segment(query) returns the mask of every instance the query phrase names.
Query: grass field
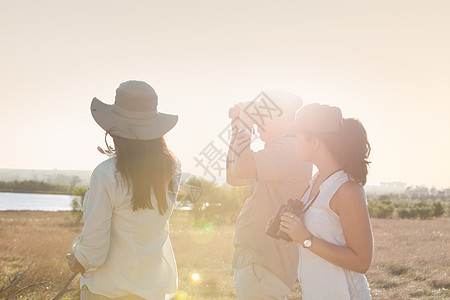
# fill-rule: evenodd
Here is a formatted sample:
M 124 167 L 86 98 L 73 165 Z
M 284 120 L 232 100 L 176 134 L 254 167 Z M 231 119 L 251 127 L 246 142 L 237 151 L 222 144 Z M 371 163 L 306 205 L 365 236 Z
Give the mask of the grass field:
M 450 299 L 450 218 L 441 218 L 434 220 L 372 220 L 375 243 L 375 250 L 373 263 L 367 275 L 374 299 Z M 21 299 L 51 299 L 57 294 L 71 275 L 66 264 L 65 255 L 70 249 L 72 241 L 81 230 L 81 226 L 71 222 L 71 212 L 0 212 L 0 288 L 6 284 L 12 276 L 19 272 L 25 273 L 25 279 L 20 283 L 21 287 L 43 281 L 48 283 L 29 289 Z M 232 243 L 234 224 L 215 225 L 206 223 L 203 229 L 197 229 L 193 224 L 193 218 L 186 212 L 174 212 L 171 221 L 171 237 L 179 270 L 179 279 L 180 299 L 236 299 L 233 281 L 233 272 L 230 267 L 233 250 Z M 301 294 L 298 284 L 288 299 L 301 299 Z M 78 290 L 66 294 L 64 299 L 78 299 Z M 78 288 L 79 278 L 76 278 L 70 287 Z M 199 281 L 191 280 L 194 273 L 199 274 Z

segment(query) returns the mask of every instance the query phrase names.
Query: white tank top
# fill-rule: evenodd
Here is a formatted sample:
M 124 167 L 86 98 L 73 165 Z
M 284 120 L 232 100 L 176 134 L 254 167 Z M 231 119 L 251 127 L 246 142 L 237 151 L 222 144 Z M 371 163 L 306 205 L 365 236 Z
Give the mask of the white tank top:
M 302 289 L 302 296 L 304 300 L 315 299 L 313 300 L 326 299 L 356 299 L 360 300 L 371 299 L 369 286 L 365 275 L 344 269 L 327 261 L 300 245 L 299 256 L 298 276 Z M 338 171 L 325 180 L 321 185 L 319 189 L 320 192 L 315 201 L 303 216 L 303 222 L 308 231 L 316 237 L 336 245 L 345 246 L 346 242 L 340 222 L 339 216 L 329 207 L 329 202 L 341 185 L 350 180 L 348 175 L 342 171 Z M 304 204 L 308 201 L 315 176 L 311 181 L 310 187 L 301 200 Z

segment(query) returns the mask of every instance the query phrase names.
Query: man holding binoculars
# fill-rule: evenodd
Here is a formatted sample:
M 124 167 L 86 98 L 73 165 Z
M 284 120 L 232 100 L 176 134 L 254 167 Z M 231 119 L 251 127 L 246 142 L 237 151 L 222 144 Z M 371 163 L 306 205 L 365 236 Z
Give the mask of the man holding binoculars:
M 295 112 L 302 106 L 302 99 L 294 94 L 276 91 L 267 91 L 261 93 L 255 101 L 236 105 L 229 110 L 229 116 L 232 120 L 233 133 L 229 148 L 227 160 L 227 182 L 232 186 L 249 185 L 254 185 L 254 193 L 245 202 L 241 212 L 237 219 L 234 240 L 235 251 L 232 264 L 235 271 L 234 277 L 237 295 L 239 300 L 263 299 L 285 299 L 297 280 L 298 252 L 298 247 L 295 243 L 287 244 L 283 241 L 275 239 L 265 234 L 266 224 L 288 200 L 300 197 L 307 187 L 312 175 L 312 164 L 301 162 L 296 159 L 296 139 L 285 134 L 284 127 L 295 119 Z M 265 142 L 264 149 L 255 152 L 250 148 L 250 144 L 255 126 L 258 131 L 261 140 Z

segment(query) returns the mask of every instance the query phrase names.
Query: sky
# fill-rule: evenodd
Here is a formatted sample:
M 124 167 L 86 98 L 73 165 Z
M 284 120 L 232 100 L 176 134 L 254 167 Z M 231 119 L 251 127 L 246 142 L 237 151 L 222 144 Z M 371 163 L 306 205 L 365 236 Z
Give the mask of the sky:
M 103 144 L 104 133 L 91 117 L 89 107 L 94 96 L 111 105 L 114 101 L 115 90 L 121 82 L 132 79 L 147 81 L 159 94 L 159 111 L 179 114 L 179 123 L 166 137 L 169 146 L 181 161 L 185 172 L 203 175 L 204 171 L 195 161 L 211 142 L 223 153 L 228 149 L 218 136 L 228 125 L 228 108 L 239 102 L 251 101 L 263 90 L 284 90 L 301 96 L 305 104 L 317 102 L 340 106 L 345 117 L 357 117 L 365 125 L 372 148 L 369 184 L 398 181 L 411 185 L 450 187 L 450 1 L 446 0 L 385 0 L 373 1 L 297 0 L 269 1 L 265 0 L 119 1 L 106 0 L 90 1 L 43 0 L 39 1 L 0 0 L 0 121 L 2 140 L 0 154 L 0 168 L 91 170 L 106 157 L 95 149 Z

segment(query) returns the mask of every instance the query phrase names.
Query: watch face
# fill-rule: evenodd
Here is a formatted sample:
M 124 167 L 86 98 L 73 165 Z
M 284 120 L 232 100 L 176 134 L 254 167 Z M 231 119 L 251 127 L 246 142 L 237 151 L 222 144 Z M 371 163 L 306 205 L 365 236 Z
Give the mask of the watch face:
M 313 242 L 309 239 L 308 239 L 304 241 L 303 244 L 305 248 L 307 248 L 311 247 L 312 243 Z

